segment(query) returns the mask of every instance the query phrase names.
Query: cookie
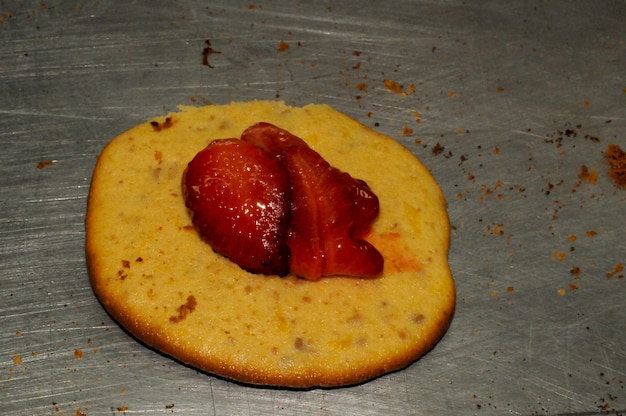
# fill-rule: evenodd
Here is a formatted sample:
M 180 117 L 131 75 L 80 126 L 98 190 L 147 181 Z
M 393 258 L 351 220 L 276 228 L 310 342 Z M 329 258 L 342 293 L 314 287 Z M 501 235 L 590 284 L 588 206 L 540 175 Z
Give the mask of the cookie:
M 92 289 L 110 315 L 140 341 L 182 362 L 209 373 L 244 383 L 300 388 L 357 384 L 409 365 L 433 347 L 448 328 L 455 308 L 455 288 L 448 262 L 450 229 L 444 196 L 428 169 L 400 143 L 325 105 L 288 106 L 281 102 L 256 101 L 199 107 L 181 107 L 179 111 L 142 123 L 112 140 L 101 153 L 93 173 L 86 217 L 86 253 Z M 249 273 L 211 249 L 194 228 L 182 194 L 181 178 L 189 161 L 213 139 L 239 137 L 246 128 L 260 121 L 276 124 L 300 137 L 334 166 L 366 181 L 379 198 L 380 212 L 367 239 L 384 255 L 384 272 L 376 278 L 326 277 L 314 282 L 288 275 L 283 277 Z

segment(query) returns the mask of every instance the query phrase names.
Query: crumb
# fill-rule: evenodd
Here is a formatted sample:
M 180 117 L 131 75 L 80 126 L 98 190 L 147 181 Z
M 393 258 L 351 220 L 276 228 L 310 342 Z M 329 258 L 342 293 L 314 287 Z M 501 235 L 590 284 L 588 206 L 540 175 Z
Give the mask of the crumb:
M 586 165 L 582 165 L 579 170 L 578 177 L 579 179 L 587 182 L 591 184 L 596 184 L 597 182 L 598 176 L 598 172 L 593 168 L 589 169 Z
M 74 358 L 77 359 L 82 359 L 84 355 L 83 351 L 80 349 L 75 349 L 74 352 Z
M 404 126 L 402 131 L 401 136 L 409 136 L 413 134 L 413 129 L 409 128 L 408 126 Z
M 609 279 L 617 275 L 618 278 L 622 279 L 624 278 L 624 274 L 620 274 L 624 269 L 624 265 L 621 263 L 617 263 L 619 264 L 616 264 L 612 271 L 606 274 L 606 278 Z
M 402 92 L 403 86 L 390 79 L 385 79 L 384 82 L 385 87 L 390 91 L 394 93 L 400 93 Z
M 436 143 L 436 145 L 431 150 L 433 155 L 438 155 L 444 151 L 445 147 L 440 144 L 441 143 Z
M 222 52 L 216 50 L 212 48 L 210 40 L 206 39 L 204 44 L 208 45 L 203 49 L 202 54 L 202 65 L 206 66 L 209 68 L 213 68 L 213 66 L 209 63 L 208 59 L 211 54 L 218 54 Z
M 621 187 L 626 188 L 626 152 L 620 148 L 620 146 L 613 144 L 609 144 L 607 149 L 604 154 L 610 165 L 609 171 L 609 175 L 615 184 Z
M 555 260 L 563 261 L 565 259 L 566 255 L 566 253 L 564 252 L 556 252 L 552 254 L 552 258 Z
M 281 52 L 288 50 L 290 46 L 285 42 L 282 39 L 278 46 L 278 50 Z
M 40 161 L 37 165 L 37 169 L 39 169 L 40 170 L 53 165 L 54 164 L 54 160 L 43 160 L 45 161 Z
M 559 288 L 557 292 L 560 296 L 564 296 L 565 294 L 565 289 L 561 288 Z

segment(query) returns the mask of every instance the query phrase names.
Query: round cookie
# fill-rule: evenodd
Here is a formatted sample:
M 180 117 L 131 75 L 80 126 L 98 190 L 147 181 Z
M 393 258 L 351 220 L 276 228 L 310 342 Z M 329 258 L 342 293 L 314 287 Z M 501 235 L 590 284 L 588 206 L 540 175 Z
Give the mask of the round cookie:
M 309 105 L 298 108 L 269 100 L 200 107 L 180 107 L 180 111 L 140 124 L 112 140 L 101 153 L 93 175 L 86 218 L 86 251 L 92 288 L 109 314 L 141 341 L 197 369 L 246 383 L 300 388 L 355 384 L 404 367 L 432 348 L 447 329 L 455 307 L 455 287 L 447 261 L 450 231 L 444 196 L 428 170 L 411 153 L 392 138 L 382 135 L 325 105 Z M 213 139 L 239 137 L 246 128 L 260 121 L 270 122 L 304 139 L 332 165 L 366 181 L 380 199 L 380 214 L 367 238 L 386 258 L 383 275 L 372 279 L 329 277 L 313 282 L 291 276 L 283 277 L 250 274 L 215 252 L 200 238 L 193 226 L 181 192 L 181 177 L 189 161 Z

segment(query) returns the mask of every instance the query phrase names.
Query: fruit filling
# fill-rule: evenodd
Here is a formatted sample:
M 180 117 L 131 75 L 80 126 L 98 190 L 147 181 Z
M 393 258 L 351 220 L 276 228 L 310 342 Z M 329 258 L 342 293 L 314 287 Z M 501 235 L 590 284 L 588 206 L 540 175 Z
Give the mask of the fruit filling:
M 215 140 L 197 154 L 188 165 L 183 176 L 182 187 L 186 205 L 192 216 L 192 221 L 202 238 L 217 252 L 251 273 L 283 276 L 290 273 L 308 280 L 317 280 L 326 276 L 374 277 L 382 273 L 384 260 L 379 251 L 365 239 L 379 212 L 379 200 L 365 182 L 333 167 L 303 140 L 287 131 L 271 124 L 263 122 L 249 127 L 239 139 L 232 138 Z

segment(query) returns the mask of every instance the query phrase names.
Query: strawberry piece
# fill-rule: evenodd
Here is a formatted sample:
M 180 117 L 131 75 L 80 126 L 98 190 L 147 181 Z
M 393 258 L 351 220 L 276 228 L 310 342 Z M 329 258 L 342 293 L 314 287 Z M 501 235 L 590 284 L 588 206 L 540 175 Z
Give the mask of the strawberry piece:
M 377 197 L 365 182 L 354 178 L 346 172 L 337 171 L 337 178 L 349 189 L 356 209 L 354 211 L 354 221 L 350 231 L 355 237 L 363 237 L 371 230 L 371 224 L 378 215 L 379 211 L 379 202 Z M 306 142 L 288 131 L 266 122 L 260 122 L 248 128 L 242 133 L 241 140 L 246 141 L 261 148 L 267 153 L 278 157 L 282 157 L 284 150 L 292 146 L 296 146 L 309 147 Z
M 365 236 L 370 232 L 372 223 L 377 217 L 379 213 L 379 202 L 378 197 L 374 194 L 365 181 L 353 178 L 350 174 L 343 172 L 337 170 L 337 177 L 347 188 L 351 196 L 353 203 L 353 222 L 349 231 L 352 237 L 361 238 Z
M 374 246 L 359 238 L 378 213 L 378 201 L 364 182 L 355 180 L 351 176 L 332 167 L 316 152 L 307 146 L 290 146 L 283 150 L 282 158 L 287 170 L 291 187 L 291 214 L 287 242 L 291 253 L 290 268 L 292 273 L 310 280 L 317 280 L 324 276 L 337 275 L 346 275 L 364 277 L 376 276 L 382 272 L 384 259 Z
M 215 251 L 227 257 L 245 270 L 255 273 L 284 275 L 288 273 L 289 252 L 285 240 L 289 209 L 289 183 L 285 169 L 278 160 L 254 145 L 235 139 L 223 139 L 214 141 L 196 155 L 189 164 L 183 177 L 183 189 L 186 205 L 192 213 L 192 220 L 203 239 L 209 243 Z
M 286 148 L 293 146 L 298 146 L 309 147 L 305 141 L 289 132 L 272 124 L 265 122 L 260 122 L 246 129 L 241 136 L 241 140 L 248 142 L 262 149 L 270 155 L 276 156 L 280 156 Z

